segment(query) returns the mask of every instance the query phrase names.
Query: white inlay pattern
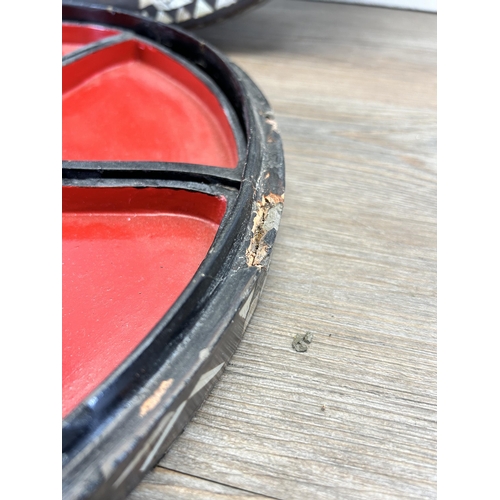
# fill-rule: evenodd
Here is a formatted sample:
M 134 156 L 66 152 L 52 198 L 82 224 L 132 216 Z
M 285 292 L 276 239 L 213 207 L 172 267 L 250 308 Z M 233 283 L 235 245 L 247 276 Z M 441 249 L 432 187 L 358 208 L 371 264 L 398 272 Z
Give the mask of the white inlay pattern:
M 158 11 L 156 15 L 156 20 L 165 24 L 169 24 L 173 22 L 173 18 L 166 13 L 161 11 Z
M 190 0 L 151 0 L 154 5 L 158 10 L 167 11 L 183 7 L 193 2 Z
M 224 364 L 225 363 L 221 363 L 211 370 L 202 375 L 191 393 L 189 397 L 193 397 L 200 390 L 217 374 Z
M 252 291 L 245 303 L 240 310 L 239 314 L 241 318 L 246 319 L 254 292 Z
M 215 7 L 216 10 L 218 10 L 222 8 L 224 8 L 236 3 L 237 0 L 216 0 Z
M 176 18 L 176 22 L 178 23 L 186 21 L 190 19 L 191 19 L 191 15 L 187 9 L 183 7 L 177 11 Z
M 198 18 L 205 16 L 215 11 L 214 10 L 205 0 L 197 0 L 193 14 L 193 17 L 197 19 Z
M 173 426 L 177 420 L 187 402 L 187 400 L 182 403 L 179 406 L 168 422 L 166 427 L 159 438 L 154 447 L 150 453 L 147 457 L 140 469 L 142 472 L 148 469 L 149 465 L 164 442 Z

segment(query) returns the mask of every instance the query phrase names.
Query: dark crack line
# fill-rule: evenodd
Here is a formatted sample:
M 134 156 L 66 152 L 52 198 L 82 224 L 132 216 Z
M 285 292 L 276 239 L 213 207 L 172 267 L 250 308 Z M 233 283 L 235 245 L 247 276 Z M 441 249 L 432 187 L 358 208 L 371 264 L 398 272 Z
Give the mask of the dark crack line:
M 160 468 L 165 470 L 183 474 L 187 476 L 206 481 L 219 485 L 237 490 L 243 492 L 254 495 L 260 496 L 260 497 L 272 500 L 281 500 L 280 498 L 268 496 L 257 492 L 245 489 L 232 485 L 213 480 L 214 479 L 209 479 L 195 475 L 191 474 L 178 470 L 165 467 L 158 463 L 155 468 Z

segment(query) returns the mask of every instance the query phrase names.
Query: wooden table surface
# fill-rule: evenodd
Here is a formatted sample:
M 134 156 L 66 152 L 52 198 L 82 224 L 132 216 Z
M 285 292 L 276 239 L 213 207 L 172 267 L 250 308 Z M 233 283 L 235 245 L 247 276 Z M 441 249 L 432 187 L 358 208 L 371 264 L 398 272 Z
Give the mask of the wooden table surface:
M 225 52 L 256 81 L 274 108 L 284 144 L 287 182 L 284 213 L 266 286 L 241 345 L 207 400 L 163 459 L 131 495 L 129 500 L 178 499 L 349 499 L 436 498 L 436 16 L 431 14 L 300 0 L 274 0 L 264 6 L 222 24 L 197 31 L 198 35 Z M 291 346 L 294 335 L 311 331 L 315 337 L 307 352 L 296 352 Z

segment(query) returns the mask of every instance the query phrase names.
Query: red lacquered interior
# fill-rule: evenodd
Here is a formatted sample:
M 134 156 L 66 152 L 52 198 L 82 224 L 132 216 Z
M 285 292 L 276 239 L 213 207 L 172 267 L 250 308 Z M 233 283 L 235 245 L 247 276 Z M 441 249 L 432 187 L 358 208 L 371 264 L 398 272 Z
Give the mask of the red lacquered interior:
M 225 199 L 204 194 L 163 188 L 95 188 L 63 187 L 63 418 L 125 360 L 167 311 L 189 283 L 210 248 L 226 208 Z
M 100 50 L 63 67 L 63 160 L 73 160 L 164 161 L 203 164 L 234 169 L 238 162 L 238 151 L 232 128 L 217 98 L 205 84 L 178 62 L 146 43 L 130 40 Z
M 62 28 L 62 55 L 65 55 L 87 44 L 112 36 L 119 34 L 119 31 L 100 26 L 92 25 L 85 26 L 66 23 L 63 23 Z

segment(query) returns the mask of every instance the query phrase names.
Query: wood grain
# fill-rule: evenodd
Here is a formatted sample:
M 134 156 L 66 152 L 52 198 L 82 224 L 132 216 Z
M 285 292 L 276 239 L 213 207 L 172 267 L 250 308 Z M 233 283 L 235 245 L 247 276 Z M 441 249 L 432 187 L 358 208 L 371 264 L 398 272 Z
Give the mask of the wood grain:
M 134 500 L 184 498 L 250 498 L 252 494 L 279 499 L 357 499 L 436 498 L 436 16 L 428 14 L 338 4 L 277 0 L 236 19 L 197 33 L 225 52 L 258 83 L 275 109 L 285 148 L 287 183 L 284 214 L 266 286 L 248 330 L 230 365 L 199 412 L 158 466 L 129 498 Z M 295 334 L 312 332 L 315 337 L 307 352 L 295 352 L 290 345 Z
M 133 493 L 130 498 L 146 498 L 149 500 L 194 500 L 198 499 L 203 500 L 263 500 L 269 497 L 254 494 L 246 491 L 196 477 L 166 469 L 162 467 L 156 467 L 143 481 L 140 486 L 139 490 Z

